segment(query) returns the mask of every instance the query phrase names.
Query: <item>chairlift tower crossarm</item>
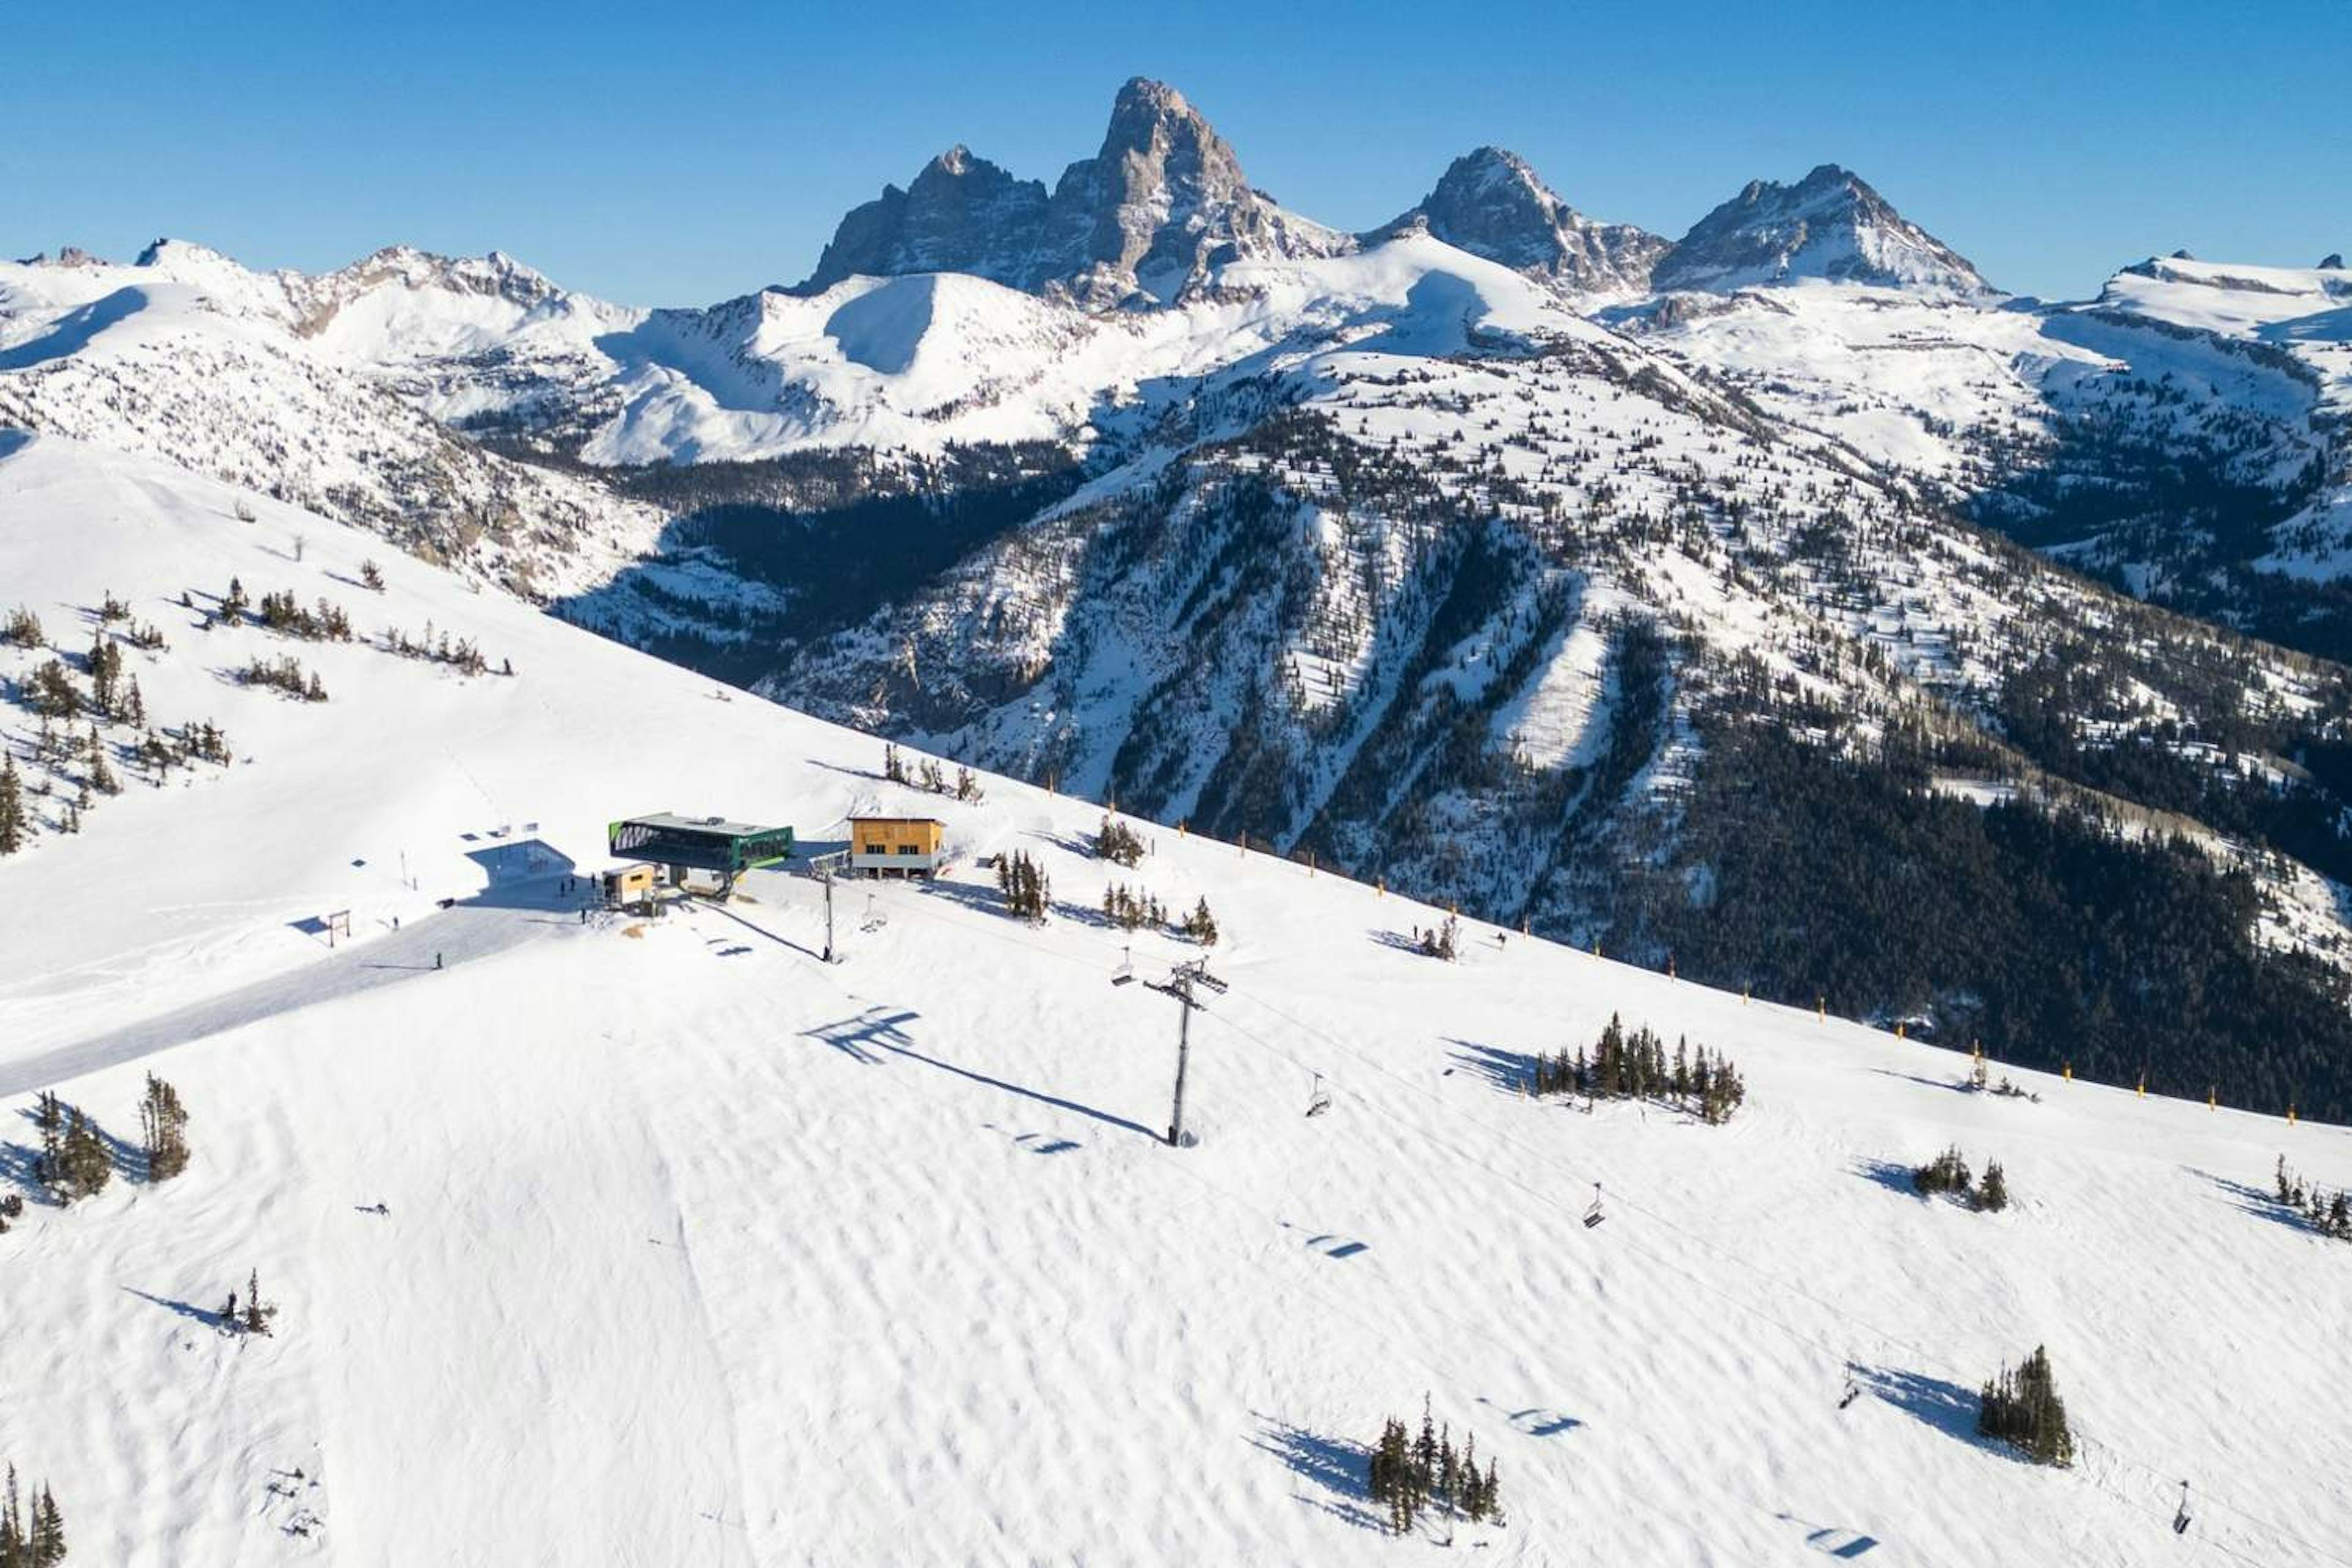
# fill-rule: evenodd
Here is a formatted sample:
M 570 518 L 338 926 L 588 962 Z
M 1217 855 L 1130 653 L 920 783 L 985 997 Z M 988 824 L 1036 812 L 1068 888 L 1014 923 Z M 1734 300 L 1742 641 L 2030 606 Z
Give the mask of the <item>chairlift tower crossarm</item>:
M 1165 982 L 1144 981 L 1148 988 L 1173 997 L 1180 1006 L 1179 1048 L 1167 1144 L 1180 1148 L 1183 1146 L 1183 1109 L 1189 1066 L 1189 1032 L 1191 1013 L 1203 1005 L 1193 994 L 1196 985 L 1221 994 L 1228 989 L 1226 983 L 1208 972 L 1205 957 L 1175 966 Z M 1112 984 L 1125 984 L 1133 979 L 1129 963 L 1122 963 L 1120 971 L 1113 976 Z

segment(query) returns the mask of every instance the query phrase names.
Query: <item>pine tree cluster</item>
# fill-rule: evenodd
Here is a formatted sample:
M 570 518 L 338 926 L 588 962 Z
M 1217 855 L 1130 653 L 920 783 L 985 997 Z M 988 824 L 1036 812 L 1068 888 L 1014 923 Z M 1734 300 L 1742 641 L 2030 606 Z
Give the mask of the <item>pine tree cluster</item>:
M 79 714 L 82 705 L 80 696 L 62 661 L 53 658 L 37 667 L 33 675 L 26 703 L 37 717 L 60 721 L 69 721 Z
M 4 626 L 0 626 L 0 639 L 23 649 L 36 649 L 45 645 L 46 637 L 42 625 L 37 615 L 25 605 L 20 605 L 10 611 Z
M 326 701 L 328 695 L 318 674 L 314 671 L 306 676 L 299 661 L 289 656 L 269 661 L 255 656 L 236 676 L 244 685 L 272 688 L 304 701 Z
M 400 628 L 388 628 L 382 636 L 383 649 L 399 657 L 447 666 L 468 677 L 488 673 L 488 660 L 472 639 L 460 637 L 453 640 L 446 629 L 437 633 L 428 620 L 421 637 L 414 639 Z M 506 663 L 502 673 L 512 674 L 510 659 Z
M 150 1072 L 146 1079 L 146 1088 L 141 1109 L 147 1180 L 157 1182 L 171 1179 L 184 1171 L 190 1155 L 185 1132 L 189 1118 L 175 1088 Z
M 1416 925 L 1412 933 L 1412 946 L 1419 953 L 1449 962 L 1457 958 L 1459 947 L 1459 919 L 1450 915 L 1441 925 L 1423 930 Z
M 2007 1441 L 2036 1463 L 2063 1468 L 2073 1463 L 2074 1447 L 2063 1400 L 2057 1394 L 2046 1351 L 2040 1346 L 2012 1373 L 2006 1365 L 1980 1391 L 1979 1434 Z
M 961 802 L 977 804 L 985 797 L 977 777 L 969 767 L 959 765 L 951 781 L 938 760 L 923 758 L 917 772 L 910 774 L 903 756 L 894 743 L 886 742 L 884 759 L 884 777 L 890 782 L 919 788 L 930 794 L 952 797 Z
M 0 1568 L 50 1568 L 67 1560 L 67 1543 L 61 1511 L 47 1482 L 27 1496 L 20 1498 L 19 1481 L 13 1463 L 7 1467 L 5 1495 L 0 1495 Z
M 379 594 L 384 591 L 384 581 L 381 569 L 375 561 L 370 559 L 362 561 L 360 567 L 360 575 L 362 585 L 369 590 Z
M 997 858 L 998 887 L 1004 896 L 1009 914 L 1034 924 L 1043 924 L 1050 907 L 1050 882 L 1039 864 L 1024 851 L 1014 851 Z
M 1145 842 L 1133 828 L 1106 813 L 1095 841 L 1094 848 L 1097 857 L 1131 868 L 1139 863 L 1147 852 Z
M 1999 1213 L 2010 1205 L 2004 1171 L 1998 1162 L 1989 1163 L 1980 1179 L 1973 1174 L 1967 1160 L 1958 1146 L 1953 1144 L 1929 1163 L 1912 1171 L 1913 1186 L 1921 1195 L 1950 1194 L 1975 1209 Z
M 1744 1101 L 1744 1079 L 1727 1058 L 1702 1046 L 1694 1050 L 1680 1037 L 1669 1060 L 1661 1037 L 1645 1025 L 1629 1036 L 1613 1014 L 1590 1056 L 1580 1047 L 1571 1055 L 1565 1047 L 1554 1057 L 1538 1057 L 1533 1088 L 1537 1095 L 1584 1095 L 1592 1099 L 1647 1100 L 1695 1113 L 1709 1125 L 1724 1122 Z
M 2330 1195 L 2287 1167 L 2282 1153 L 2276 1168 L 2276 1191 L 2279 1201 L 2297 1212 L 2321 1235 L 2336 1239 L 2352 1240 L 2352 1194 L 2340 1189 Z
M 112 1158 L 98 1128 L 79 1108 L 66 1106 L 52 1091 L 43 1091 L 38 1098 L 35 1118 L 42 1147 L 35 1161 L 35 1177 L 50 1189 L 60 1203 L 68 1204 L 103 1190 L 112 1175 Z
M 1427 1395 L 1418 1436 L 1412 1435 L 1404 1420 L 1390 1417 L 1370 1456 L 1367 1486 L 1372 1499 L 1386 1507 L 1386 1522 L 1392 1534 L 1409 1533 L 1423 1514 L 1433 1510 L 1445 1519 L 1465 1517 L 1474 1522 L 1502 1522 L 1498 1471 L 1491 1458 L 1483 1475 L 1478 1468 L 1474 1436 L 1465 1436 L 1465 1448 L 1457 1452 L 1451 1442 L 1450 1426 L 1441 1428 L 1433 1422 Z
M 1134 931 L 1145 925 L 1163 926 L 1168 923 L 1168 910 L 1156 895 L 1136 891 L 1121 882 L 1107 887 L 1103 900 L 1103 912 L 1105 917 L 1127 931 Z
M 315 610 L 302 608 L 289 589 L 272 594 L 267 592 L 259 602 L 258 612 L 262 625 L 271 631 L 305 639 L 346 642 L 352 640 L 352 633 L 347 613 L 322 596 L 318 600 Z

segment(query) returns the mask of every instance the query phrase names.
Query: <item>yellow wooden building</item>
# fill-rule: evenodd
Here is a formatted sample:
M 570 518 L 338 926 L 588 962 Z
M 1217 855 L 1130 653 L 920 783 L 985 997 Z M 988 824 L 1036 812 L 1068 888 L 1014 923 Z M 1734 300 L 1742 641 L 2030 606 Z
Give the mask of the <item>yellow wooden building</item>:
M 860 816 L 850 819 L 849 865 L 853 871 L 878 877 L 890 875 L 928 877 L 935 873 L 945 859 L 944 822 L 930 817 Z

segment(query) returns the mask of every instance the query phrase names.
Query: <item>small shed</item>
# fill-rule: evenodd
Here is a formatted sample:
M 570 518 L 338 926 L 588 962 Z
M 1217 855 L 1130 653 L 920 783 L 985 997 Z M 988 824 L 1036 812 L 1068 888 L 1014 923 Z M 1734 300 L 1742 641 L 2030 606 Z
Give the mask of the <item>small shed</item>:
M 654 894 L 659 880 L 658 868 L 649 863 L 639 862 L 604 871 L 600 877 L 600 889 L 606 905 L 619 907 L 642 903 Z
M 850 819 L 849 865 L 852 871 L 873 876 L 929 877 L 934 875 L 945 859 L 944 822 L 932 817 L 859 816 Z

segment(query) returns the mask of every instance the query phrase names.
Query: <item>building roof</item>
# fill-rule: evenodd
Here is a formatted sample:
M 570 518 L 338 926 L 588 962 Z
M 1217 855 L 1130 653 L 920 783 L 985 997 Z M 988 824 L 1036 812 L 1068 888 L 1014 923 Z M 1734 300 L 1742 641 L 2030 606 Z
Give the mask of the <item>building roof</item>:
M 627 821 L 655 827 L 737 837 L 761 835 L 780 830 L 774 827 L 731 822 L 717 816 L 691 817 L 674 813 L 658 813 L 625 819 Z
M 940 826 L 946 826 L 943 819 L 929 816 L 889 816 L 884 815 L 854 815 L 848 819 L 854 824 L 925 824 Z

